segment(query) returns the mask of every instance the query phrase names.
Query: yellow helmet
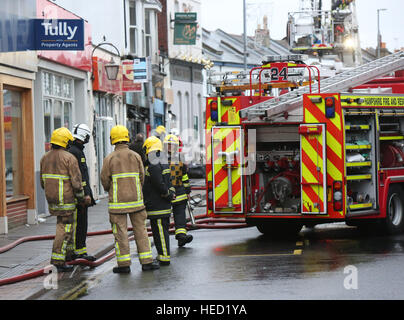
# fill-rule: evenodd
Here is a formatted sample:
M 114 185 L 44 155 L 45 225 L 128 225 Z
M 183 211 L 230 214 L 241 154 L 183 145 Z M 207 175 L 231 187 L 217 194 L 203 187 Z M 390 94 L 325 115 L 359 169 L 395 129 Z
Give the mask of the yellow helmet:
M 130 142 L 128 129 L 124 126 L 120 125 L 117 125 L 113 127 L 110 132 L 110 140 L 112 145 L 116 144 L 116 143 L 124 141 L 125 142 Z
M 173 134 L 168 134 L 164 139 L 164 145 L 166 146 L 171 145 L 171 148 L 174 148 L 175 151 L 179 146 L 180 144 L 180 141 L 177 136 Z
M 160 139 L 154 136 L 152 136 L 148 138 L 144 141 L 143 148 L 146 148 L 146 154 L 148 154 L 153 151 L 162 151 L 162 143 Z
M 179 146 L 179 138 L 173 134 L 171 134 L 167 135 L 164 139 L 164 144 L 173 144 L 177 146 Z
M 69 129 L 65 128 L 64 126 L 53 131 L 51 138 L 51 144 L 57 145 L 62 147 L 65 148 L 66 148 L 69 142 L 69 141 L 73 141 L 73 137 L 72 134 Z
M 160 135 L 166 132 L 166 130 L 164 126 L 160 125 L 155 129 L 157 130 L 155 130 L 158 135 Z

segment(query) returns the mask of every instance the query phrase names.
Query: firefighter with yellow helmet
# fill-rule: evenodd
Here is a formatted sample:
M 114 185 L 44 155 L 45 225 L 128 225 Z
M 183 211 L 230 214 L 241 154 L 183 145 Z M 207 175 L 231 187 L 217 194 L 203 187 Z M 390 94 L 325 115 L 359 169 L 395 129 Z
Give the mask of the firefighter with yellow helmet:
M 69 271 L 74 267 L 65 264 L 66 258 L 66 250 L 68 245 L 72 239 L 73 223 L 77 203 L 83 203 L 84 199 L 84 193 L 82 183 L 82 178 L 77 160 L 74 155 L 65 150 L 73 140 L 73 136 L 67 128 L 63 127 L 53 131 L 51 138 L 51 150 L 46 153 L 41 159 L 40 166 L 41 187 L 44 189 L 49 209 L 51 215 L 57 216 L 56 234 L 54 239 L 51 257 L 51 264 L 56 265 L 58 272 L 64 272 Z
M 118 125 L 111 129 L 110 136 L 111 145 L 115 145 L 115 150 L 104 159 L 101 174 L 101 181 L 104 188 L 109 194 L 109 215 L 113 233 L 115 240 L 115 249 L 118 267 L 113 268 L 113 273 L 129 273 L 131 263 L 129 242 L 127 232 L 127 215 L 129 215 L 132 225 L 140 262 L 143 271 L 158 269 L 159 265 L 153 261 L 151 248 L 145 224 L 147 216 L 145 208 L 142 187 L 145 178 L 144 169 L 141 157 L 135 152 L 129 149 L 129 133 L 126 127 Z
M 154 136 L 155 136 L 161 140 L 163 142 L 166 132 L 166 128 L 162 125 L 159 125 L 154 131 Z
M 169 232 L 170 218 L 172 210 L 171 206 L 171 202 L 175 197 L 175 192 L 170 182 L 170 173 L 164 153 L 161 140 L 155 136 L 151 136 L 144 142 L 145 153 L 147 158 L 145 168 L 145 182 L 143 187 L 143 191 L 145 198 L 145 203 L 148 217 L 149 218 L 155 245 L 158 253 L 157 259 L 160 265 L 166 266 L 170 264 L 170 253 Z
M 175 237 L 178 242 L 178 246 L 181 247 L 193 240 L 193 236 L 188 234 L 186 228 L 186 208 L 189 195 L 191 192 L 190 184 L 187 172 L 187 167 L 181 158 L 181 153 L 179 152 L 180 140 L 177 136 L 170 134 L 164 138 L 164 146 L 168 156 L 168 162 L 170 170 L 170 177 L 172 186 L 175 188 L 176 198 L 172 202 L 175 227 Z

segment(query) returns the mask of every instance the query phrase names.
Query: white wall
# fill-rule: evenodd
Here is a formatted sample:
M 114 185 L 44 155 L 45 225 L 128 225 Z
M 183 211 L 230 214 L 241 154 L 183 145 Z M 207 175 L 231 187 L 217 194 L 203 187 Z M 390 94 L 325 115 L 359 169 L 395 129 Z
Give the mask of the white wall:
M 191 56 L 198 59 L 202 58 L 202 39 L 201 16 L 202 12 L 201 7 L 201 1 L 197 0 L 168 0 L 167 3 L 168 45 L 169 45 L 169 58 L 179 58 L 184 55 Z M 175 18 L 175 12 L 184 12 L 184 7 L 190 10 L 189 12 L 197 12 L 197 23 L 199 24 L 199 28 L 197 30 L 197 37 L 195 45 L 174 45 L 174 23 L 171 23 L 170 20 Z M 175 4 L 177 1 L 178 5 Z M 178 9 L 175 7 L 178 6 Z
M 92 42 L 96 45 L 103 42 L 103 37 L 106 36 L 106 41 L 114 44 L 122 53 L 125 49 L 124 34 L 124 0 L 63 0 L 56 0 L 55 3 L 79 16 L 87 21 L 91 26 L 92 38 Z M 108 50 L 108 46 L 104 47 Z

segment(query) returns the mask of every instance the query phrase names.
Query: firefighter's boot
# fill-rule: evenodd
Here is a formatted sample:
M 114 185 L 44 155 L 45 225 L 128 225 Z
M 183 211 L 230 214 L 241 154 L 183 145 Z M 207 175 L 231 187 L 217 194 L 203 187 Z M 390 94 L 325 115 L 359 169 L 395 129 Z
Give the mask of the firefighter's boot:
M 73 270 L 74 266 L 72 265 L 62 264 L 64 265 L 55 265 L 55 268 L 56 266 L 58 272 L 69 272 Z
M 75 259 L 84 259 L 88 261 L 92 262 L 96 261 L 96 258 L 93 256 L 89 255 L 86 253 L 82 254 L 77 255 Z
M 160 268 L 160 265 L 158 261 L 155 260 L 151 263 L 147 264 L 143 264 L 142 266 L 142 270 L 145 271 L 155 270 Z
M 126 266 L 122 267 L 114 267 L 113 269 L 113 273 L 130 273 L 131 271 L 130 267 L 129 266 Z
M 181 233 L 176 235 L 176 239 L 178 240 L 178 245 L 179 247 L 183 247 L 185 244 L 189 243 L 193 240 L 193 236 L 191 235 Z

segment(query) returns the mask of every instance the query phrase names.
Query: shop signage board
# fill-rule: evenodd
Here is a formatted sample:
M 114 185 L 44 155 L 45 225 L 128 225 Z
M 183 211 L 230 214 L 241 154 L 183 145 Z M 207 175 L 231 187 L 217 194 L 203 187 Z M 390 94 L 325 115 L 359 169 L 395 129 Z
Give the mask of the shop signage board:
M 145 56 L 140 58 L 135 58 L 133 61 L 133 76 L 134 80 L 132 80 L 136 83 L 141 83 L 148 82 L 149 80 L 149 76 L 148 72 L 149 66 L 148 60 Z
M 42 51 L 47 50 L 70 51 L 84 51 L 84 20 L 80 19 L 21 19 L 17 21 L 11 20 L 4 20 L 4 24 L 0 18 L 0 52 L 11 52 L 33 50 Z
M 35 37 L 35 50 L 84 50 L 84 21 L 80 19 L 35 19 L 34 23 Z
M 125 60 L 123 61 L 122 62 L 122 91 L 125 92 L 142 92 L 142 84 L 140 83 L 135 83 L 134 80 L 134 61 L 132 60 Z

